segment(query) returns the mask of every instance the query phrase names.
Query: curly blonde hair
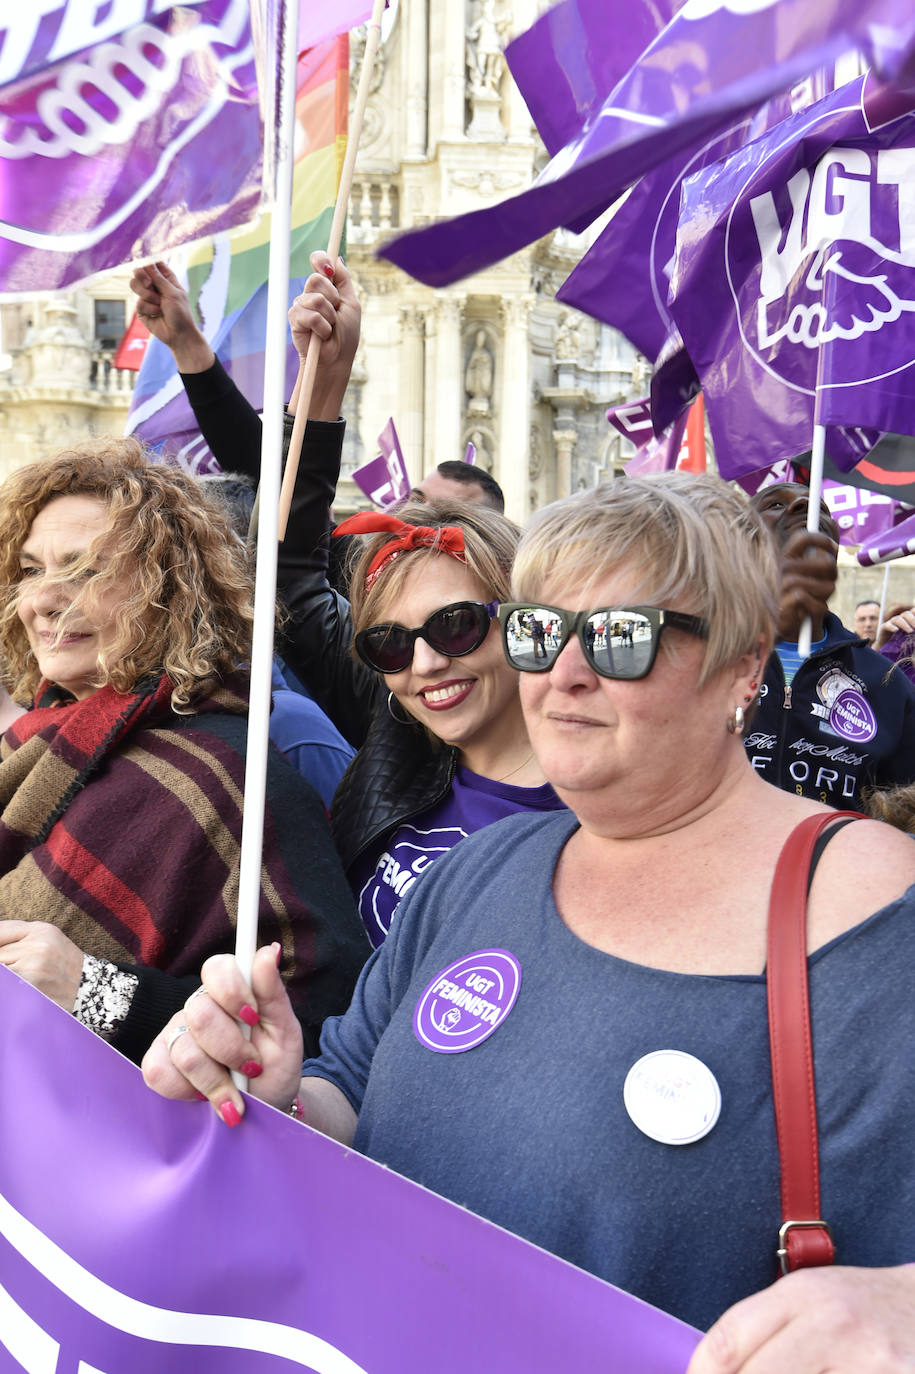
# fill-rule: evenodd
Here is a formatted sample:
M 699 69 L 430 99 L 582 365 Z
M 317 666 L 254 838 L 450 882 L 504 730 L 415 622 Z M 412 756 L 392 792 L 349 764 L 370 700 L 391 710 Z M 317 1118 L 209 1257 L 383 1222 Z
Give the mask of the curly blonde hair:
M 71 605 L 82 614 L 95 598 L 118 584 L 128 588 L 116 611 L 113 640 L 98 660 L 98 687 L 110 684 L 119 692 L 131 693 L 145 677 L 165 673 L 173 681 L 172 709 L 186 715 L 225 675 L 248 662 L 253 626 L 253 584 L 249 554 L 223 514 L 208 500 L 196 479 L 181 470 L 154 462 L 135 439 L 104 437 L 65 450 L 13 472 L 0 489 L 0 645 L 5 680 L 15 700 L 32 701 L 41 676 L 18 612 L 21 579 L 20 554 L 38 512 L 61 496 L 86 496 L 104 503 L 110 514 L 109 529 L 55 581 L 81 586 Z

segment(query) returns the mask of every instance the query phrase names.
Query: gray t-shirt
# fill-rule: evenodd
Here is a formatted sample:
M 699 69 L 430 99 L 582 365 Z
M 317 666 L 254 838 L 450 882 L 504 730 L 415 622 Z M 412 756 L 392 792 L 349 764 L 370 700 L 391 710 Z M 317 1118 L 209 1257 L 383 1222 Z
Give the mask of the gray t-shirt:
M 304 1070 L 335 1082 L 359 1113 L 355 1147 L 418 1182 L 703 1329 L 732 1303 L 772 1282 L 780 1214 L 778 1158 L 771 1101 L 765 979 L 761 976 L 686 976 L 627 962 L 585 945 L 563 925 L 552 898 L 551 879 L 559 853 L 577 824 L 572 814 L 511 816 L 470 837 L 440 861 L 404 903 L 388 940 L 366 965 L 347 1015 L 325 1023 L 321 1057 Z M 834 1231 L 839 1263 L 879 1265 L 915 1260 L 915 886 L 903 897 L 818 951 L 809 962 L 820 1135 L 822 1211 Z M 656 1050 L 684 1050 L 710 1068 L 721 1089 L 721 1114 L 710 1132 L 690 1145 L 663 1144 L 643 1133 L 629 1117 L 623 1099 L 623 1083 L 635 1061 Z M 466 1033 L 474 1047 L 455 1052 L 449 1037 Z M 612 911 L 612 880 L 594 901 Z M 520 968 L 520 988 L 508 1014 L 514 967 Z

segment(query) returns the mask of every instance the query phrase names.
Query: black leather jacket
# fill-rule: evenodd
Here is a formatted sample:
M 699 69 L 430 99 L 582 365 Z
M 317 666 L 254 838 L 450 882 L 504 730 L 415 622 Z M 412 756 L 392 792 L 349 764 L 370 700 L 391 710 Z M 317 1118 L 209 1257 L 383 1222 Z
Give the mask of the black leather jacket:
M 329 513 L 339 474 L 344 422 L 311 422 L 307 425 L 303 451 L 286 537 L 279 554 L 278 587 L 289 618 L 284 628 L 283 656 L 341 732 L 359 750 L 340 783 L 331 808 L 331 825 L 338 849 L 347 871 L 365 852 L 378 849 L 401 824 L 436 805 L 449 792 L 455 769 L 455 750 L 433 742 L 422 726 L 403 724 L 389 713 L 383 680 L 351 655 L 352 623 L 349 602 L 331 588 L 328 579 Z M 288 442 L 293 418 L 287 415 L 285 428 Z
M 358 750 L 339 786 L 331 808 L 331 828 L 347 874 L 364 853 L 382 848 L 386 839 L 406 821 L 429 810 L 449 793 L 456 766 L 456 750 L 434 742 L 421 726 L 404 724 L 390 716 L 383 680 L 351 655 L 352 625 L 349 603 L 329 583 L 330 511 L 338 482 L 345 423 L 312 421 L 307 424 L 286 537 L 279 549 L 278 592 L 288 615 L 279 649 L 285 660 L 348 741 Z M 259 478 L 260 420 L 217 361 L 208 371 L 181 377 L 201 430 L 222 468 Z M 293 417 L 285 416 L 285 446 L 291 437 Z

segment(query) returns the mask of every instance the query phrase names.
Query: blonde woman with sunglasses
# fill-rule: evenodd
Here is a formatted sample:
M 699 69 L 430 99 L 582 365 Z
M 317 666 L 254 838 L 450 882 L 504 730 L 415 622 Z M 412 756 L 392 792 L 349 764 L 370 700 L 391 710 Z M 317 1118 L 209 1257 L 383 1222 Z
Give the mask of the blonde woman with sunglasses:
M 146 1058 L 147 1079 L 167 1095 L 187 1099 L 199 1088 L 215 1106 L 231 1088 L 225 1068 L 255 1053 L 264 1067 L 254 1092 L 385 1165 L 704 1330 L 687 1374 L 905 1374 L 915 1361 L 915 1074 L 912 1051 L 915 957 L 915 854 L 910 837 L 872 820 L 839 817 L 821 804 L 773 787 L 754 772 L 739 737 L 772 645 L 779 588 L 774 549 L 767 528 L 741 495 L 714 479 L 679 473 L 623 480 L 565 499 L 535 516 L 516 555 L 512 601 L 500 609 L 508 656 L 520 673 L 522 705 L 537 758 L 570 811 L 510 817 L 461 843 L 404 902 L 389 940 L 368 962 L 347 1014 L 325 1024 L 319 1057 L 299 1066 L 300 1044 L 267 950 L 259 952 L 250 989 L 230 959 L 211 960 L 203 977 L 223 1016 L 179 1040 L 169 1059 L 160 1041 Z M 533 617 L 554 624 L 546 661 L 527 650 L 525 629 Z M 258 1005 L 262 1026 L 245 1042 L 234 1019 L 245 1002 Z M 813 1051 L 801 1045 L 807 973 Z M 806 850 L 784 869 L 785 844 L 800 832 Z M 794 909 L 793 938 L 766 939 Z

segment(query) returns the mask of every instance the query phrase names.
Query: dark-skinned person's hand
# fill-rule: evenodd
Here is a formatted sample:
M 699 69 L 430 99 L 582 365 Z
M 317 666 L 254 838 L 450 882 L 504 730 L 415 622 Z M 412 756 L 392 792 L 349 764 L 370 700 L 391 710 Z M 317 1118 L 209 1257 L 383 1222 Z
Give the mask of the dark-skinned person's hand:
M 801 528 L 793 531 L 788 537 L 780 553 L 781 587 L 777 632 L 780 639 L 796 641 L 802 622 L 809 616 L 813 622 L 813 639 L 821 637 L 829 598 L 834 594 L 837 580 L 837 544 L 826 534 Z

